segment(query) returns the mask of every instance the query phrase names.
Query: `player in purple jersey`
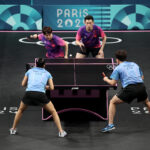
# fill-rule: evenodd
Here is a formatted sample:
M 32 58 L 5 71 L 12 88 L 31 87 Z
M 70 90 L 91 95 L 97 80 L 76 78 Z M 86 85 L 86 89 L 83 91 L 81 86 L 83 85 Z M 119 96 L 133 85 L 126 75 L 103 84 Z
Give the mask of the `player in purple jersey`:
M 103 127 L 102 132 L 108 132 L 115 129 L 114 123 L 114 119 L 116 111 L 116 107 L 118 104 L 125 103 L 130 103 L 135 99 L 137 99 L 137 102 L 143 102 L 147 107 L 150 113 L 150 102 L 147 95 L 146 88 L 143 82 L 144 77 L 142 72 L 140 68 L 136 63 L 132 62 L 126 61 L 127 56 L 127 52 L 124 50 L 120 50 L 116 52 L 116 61 L 118 65 L 114 70 L 110 77 L 110 80 L 103 72 L 103 80 L 106 82 L 111 85 L 115 85 L 120 78 L 121 83 L 123 88 L 115 95 L 113 97 L 110 101 L 109 108 L 109 119 L 108 124 L 104 129 Z
M 79 45 L 80 48 L 76 55 L 76 58 L 84 58 L 88 56 L 91 51 L 93 57 L 100 58 L 104 58 L 104 54 L 103 50 L 106 42 L 106 36 L 103 30 L 98 26 L 94 24 L 94 20 L 93 16 L 87 15 L 84 19 L 85 26 L 81 27 L 77 32 L 76 39 L 76 44 Z M 102 39 L 102 45 L 100 42 L 100 36 Z
M 37 39 L 41 40 L 43 42 L 46 49 L 47 50 L 46 55 L 47 58 L 62 58 L 60 57 L 68 58 L 68 43 L 59 37 L 53 34 L 52 31 L 51 27 L 43 27 L 42 32 L 43 33 L 39 34 L 30 35 L 30 38 Z M 65 55 L 63 50 L 62 47 L 64 47 L 65 47 Z

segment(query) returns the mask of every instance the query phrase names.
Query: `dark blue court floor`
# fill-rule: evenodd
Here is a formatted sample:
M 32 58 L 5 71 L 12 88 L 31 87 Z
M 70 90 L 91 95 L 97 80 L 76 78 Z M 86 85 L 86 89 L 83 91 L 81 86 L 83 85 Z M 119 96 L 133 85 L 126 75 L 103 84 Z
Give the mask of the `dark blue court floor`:
M 11 126 L 14 118 L 14 113 L 17 109 L 25 89 L 21 87 L 21 81 L 25 72 L 25 64 L 33 61 L 35 57 L 45 57 L 45 51 L 44 47 L 40 46 L 38 41 L 30 41 L 30 43 L 22 43 L 18 40 L 27 41 L 23 38 L 32 33 L 15 32 L 11 33 L 1 33 L 0 34 L 0 150 L 7 150 L 9 149 L 14 150 L 29 150 L 38 149 L 36 150 L 46 149 L 57 150 L 62 149 L 71 150 L 75 149 L 82 150 L 110 150 L 108 149 L 117 150 L 125 150 L 129 149 L 134 150 L 145 150 L 149 149 L 150 129 L 150 116 L 145 109 L 144 105 L 134 102 L 129 105 L 123 104 L 117 107 L 117 113 L 115 119 L 116 130 L 112 133 L 104 134 L 99 131 L 107 124 L 107 121 L 98 120 L 98 121 L 89 120 L 83 121 L 79 121 L 72 117 L 68 120 L 62 120 L 62 124 L 64 128 L 68 133 L 67 138 L 57 138 L 57 129 L 52 121 L 42 121 L 41 107 L 29 107 L 23 116 L 18 127 L 20 133 L 16 136 L 10 136 L 8 130 Z M 128 60 L 138 63 L 144 73 L 145 79 L 144 79 L 148 94 L 150 93 L 150 82 L 149 78 L 150 74 L 150 41 L 149 43 L 150 36 L 150 32 L 107 32 L 106 34 L 108 38 L 107 43 L 104 49 L 105 54 L 105 58 L 114 58 L 115 51 L 119 49 L 126 49 L 128 53 Z M 75 33 L 55 33 L 70 43 L 69 46 L 69 56 L 70 58 L 74 57 L 78 49 L 74 44 L 75 38 Z M 109 99 L 120 89 L 120 83 L 117 90 L 109 89 Z M 81 118 L 89 114 L 84 113 L 80 113 Z M 60 120 L 64 114 L 60 114 Z

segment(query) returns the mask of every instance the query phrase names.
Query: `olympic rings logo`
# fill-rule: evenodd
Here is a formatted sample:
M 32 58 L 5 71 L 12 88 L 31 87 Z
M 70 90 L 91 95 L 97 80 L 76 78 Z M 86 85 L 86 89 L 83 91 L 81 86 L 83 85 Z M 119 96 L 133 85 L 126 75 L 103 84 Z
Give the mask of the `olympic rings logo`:
M 29 38 L 25 37 L 23 38 L 21 38 L 20 37 L 19 42 L 27 44 L 36 44 L 37 45 L 44 46 L 44 43 L 42 41 L 38 41 L 34 42 L 26 40 Z M 122 39 L 115 37 L 107 37 L 106 45 L 107 44 L 116 44 L 122 42 Z M 75 45 L 76 47 L 75 37 L 62 37 L 62 39 L 66 41 L 68 44 Z M 71 42 L 70 42 L 66 40 L 70 40 L 71 39 L 75 40 Z M 109 40 L 114 40 L 112 41 L 107 41 Z M 100 39 L 101 41 L 101 38 Z
M 108 70 L 114 70 L 117 65 L 116 63 L 112 64 L 107 64 L 106 67 Z

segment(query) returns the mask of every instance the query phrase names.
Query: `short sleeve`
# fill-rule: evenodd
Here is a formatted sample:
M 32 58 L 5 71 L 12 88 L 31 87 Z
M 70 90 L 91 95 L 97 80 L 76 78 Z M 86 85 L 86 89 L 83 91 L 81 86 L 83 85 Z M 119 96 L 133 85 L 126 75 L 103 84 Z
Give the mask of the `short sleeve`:
M 139 71 L 141 76 L 143 76 L 143 73 L 140 67 L 139 66 Z
M 79 41 L 81 40 L 81 27 L 77 32 L 76 36 L 76 40 Z
M 30 70 L 28 70 L 25 74 L 25 76 L 27 76 L 28 78 Z
M 119 80 L 119 73 L 117 69 L 115 69 L 112 73 L 110 77 L 111 79 L 115 80 Z
M 53 79 L 52 75 L 48 72 L 48 80 L 51 79 Z
M 42 40 L 42 38 L 44 35 L 42 33 L 38 35 L 38 39 L 41 40 Z
M 58 45 L 63 46 L 67 45 L 66 44 L 64 40 L 62 38 L 58 37 L 57 41 L 58 39 Z
M 104 38 L 106 35 L 102 29 L 98 26 L 99 32 L 102 38 Z

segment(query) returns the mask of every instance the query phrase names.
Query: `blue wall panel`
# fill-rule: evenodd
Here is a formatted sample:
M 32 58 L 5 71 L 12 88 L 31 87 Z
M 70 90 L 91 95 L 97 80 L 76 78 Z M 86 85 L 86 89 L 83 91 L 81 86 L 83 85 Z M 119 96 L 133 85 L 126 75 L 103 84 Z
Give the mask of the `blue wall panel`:
M 44 6 L 43 13 L 43 25 L 46 26 L 50 25 L 54 30 L 76 30 L 80 27 L 84 25 L 84 17 L 89 14 L 95 17 L 95 23 L 100 26 L 105 28 L 106 29 L 110 29 L 110 6 L 108 5 L 103 6 L 89 5 L 85 6 L 87 5 L 81 6 L 83 5 L 58 5 L 54 5 L 52 6 Z
M 150 5 L 138 5 L 140 4 L 135 5 L 131 4 L 127 4 L 128 5 L 77 5 L 51 5 L 44 6 L 43 11 L 43 25 L 47 26 L 51 26 L 54 30 L 76 30 L 80 27 L 84 25 L 84 17 L 88 14 L 93 16 L 95 20 L 95 24 L 96 24 L 105 30 L 125 30 L 140 29 L 144 30 L 146 29 L 150 29 Z
M 99 5 L 104 5 L 121 4 L 150 4 L 150 1 L 148 0 L 0 0 L 0 4 L 20 4 L 24 5 L 22 4 L 31 5 L 84 5 L 82 4 L 87 5 L 92 5 L 90 4 L 96 5 L 94 4 Z
M 42 28 L 42 7 L 36 6 L 35 7 L 27 5 L 0 5 L 0 30 L 41 30 Z
M 140 29 L 145 30 L 150 29 L 150 1 L 145 0 L 139 1 L 141 0 L 125 0 L 127 1 L 122 0 L 118 1 L 119 0 L 109 0 L 105 1 L 99 0 L 78 0 L 74 1 L 70 0 L 42 0 L 44 1 L 38 0 L 0 0 L 0 30 L 41 30 L 42 26 L 51 26 L 55 30 L 78 30 L 78 28 L 84 25 L 84 17 L 88 14 L 93 15 L 95 20 L 95 24 L 99 25 L 105 30 L 125 30 Z M 7 3 L 12 3 L 11 5 L 7 5 Z M 79 5 L 72 5 L 77 4 Z

